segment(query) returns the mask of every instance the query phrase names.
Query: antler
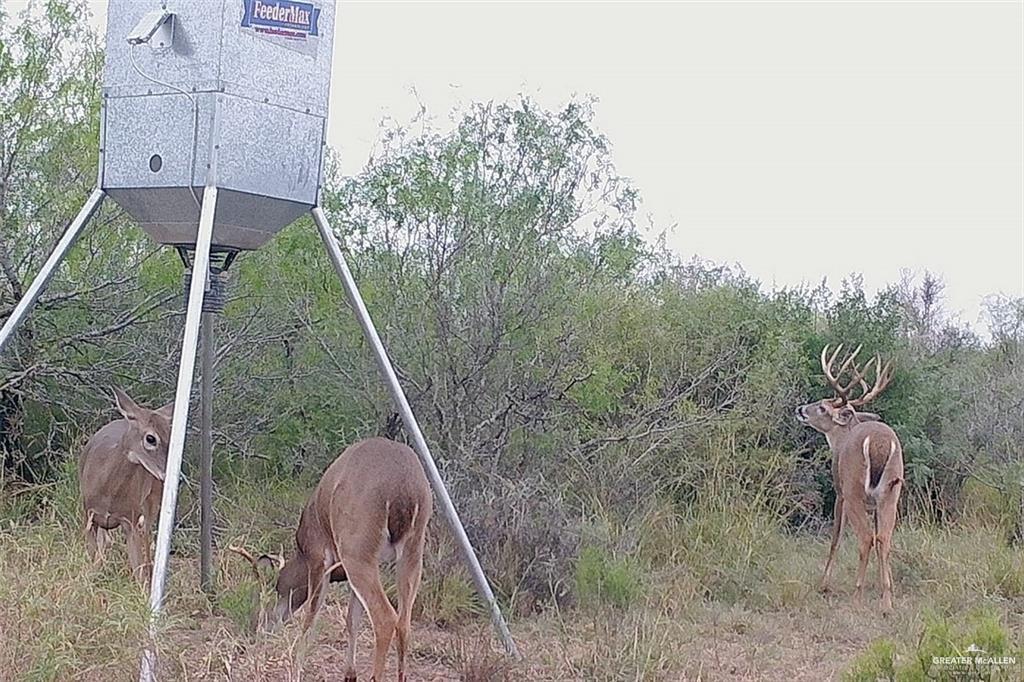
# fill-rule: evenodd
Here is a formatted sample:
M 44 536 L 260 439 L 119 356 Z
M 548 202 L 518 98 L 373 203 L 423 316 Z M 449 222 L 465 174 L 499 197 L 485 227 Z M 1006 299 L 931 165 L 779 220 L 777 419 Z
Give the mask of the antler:
M 260 576 L 256 559 L 252 555 L 252 554 L 242 547 L 231 545 L 227 549 L 239 555 L 248 561 L 251 565 L 257 580 L 259 580 Z
M 844 344 L 839 344 L 831 355 L 826 359 L 831 344 L 827 344 L 823 349 L 821 355 L 821 366 L 828 382 L 836 393 L 833 403 L 838 406 L 849 403 L 849 391 L 858 383 L 863 383 L 863 378 L 854 363 L 854 378 L 844 387 L 838 380 L 854 361 L 863 346 L 858 346 L 843 362 L 839 371 L 833 376 L 831 369 Z
M 844 344 L 839 344 L 832 354 L 828 356 L 830 345 L 826 345 L 821 354 L 821 365 L 827 380 L 837 394 L 832 403 L 837 407 L 846 404 L 856 407 L 862 406 L 872 401 L 886 388 L 892 378 L 892 360 L 882 366 L 881 356 L 877 355 L 865 365 L 865 372 L 856 364 L 855 359 L 863 346 L 859 346 L 845 360 L 837 373 L 833 375 L 831 369 Z M 875 378 L 874 385 L 870 387 L 865 379 L 866 375 L 870 370 L 873 363 L 875 367 Z M 839 380 L 847 369 L 851 370 L 853 376 L 844 386 Z M 859 385 L 863 394 L 856 398 L 850 398 L 850 390 Z
M 283 554 L 273 555 L 261 555 L 260 559 L 254 558 L 251 553 L 242 547 L 231 545 L 227 549 L 239 555 L 247 560 L 252 566 L 255 575 L 258 580 L 260 579 L 259 566 L 259 561 L 265 557 L 273 562 L 277 565 L 277 569 L 281 570 L 285 564 Z
M 850 405 L 856 407 L 862 406 L 870 402 L 878 396 L 888 386 L 893 376 L 893 360 L 888 361 L 883 367 L 880 355 L 876 355 L 874 359 L 867 364 L 865 369 L 869 371 L 873 361 L 875 368 L 875 380 L 874 385 L 869 389 L 866 381 L 861 377 L 859 370 L 857 373 L 860 378 L 860 383 L 864 392 L 860 397 L 850 401 Z

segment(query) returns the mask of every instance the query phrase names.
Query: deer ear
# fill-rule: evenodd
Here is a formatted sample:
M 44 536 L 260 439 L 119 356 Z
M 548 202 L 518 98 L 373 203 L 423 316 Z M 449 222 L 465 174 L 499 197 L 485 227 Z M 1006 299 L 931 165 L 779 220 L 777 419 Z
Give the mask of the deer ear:
M 870 412 L 859 412 L 858 410 L 857 415 L 858 419 L 863 422 L 872 421 L 881 421 L 881 418 L 878 414 Z
M 153 411 L 157 414 L 165 418 L 168 422 L 172 421 L 174 410 L 174 401 L 173 401 Z
M 116 387 L 112 388 L 115 400 L 115 405 L 124 418 L 131 420 L 136 420 L 141 412 L 141 409 L 138 404 L 123 391 Z
M 257 571 L 264 569 L 263 578 L 273 581 L 279 575 L 285 564 L 285 559 L 281 555 L 263 554 L 256 559 L 255 564 Z
M 160 481 L 165 481 L 165 476 L 164 467 L 157 459 L 148 453 L 139 453 L 131 449 L 127 456 L 132 463 L 140 465 L 146 469 L 150 474 Z
M 845 406 L 834 411 L 832 415 L 832 418 L 835 423 L 841 426 L 847 426 L 853 421 L 854 415 L 853 409 L 848 406 Z

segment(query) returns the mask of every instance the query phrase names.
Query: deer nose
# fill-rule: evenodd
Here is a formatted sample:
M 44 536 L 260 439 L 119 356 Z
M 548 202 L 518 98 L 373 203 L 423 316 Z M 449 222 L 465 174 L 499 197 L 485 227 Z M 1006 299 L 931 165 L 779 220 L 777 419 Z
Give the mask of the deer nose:
M 805 406 L 800 405 L 795 410 L 795 415 L 798 420 L 802 421 L 806 420 Z

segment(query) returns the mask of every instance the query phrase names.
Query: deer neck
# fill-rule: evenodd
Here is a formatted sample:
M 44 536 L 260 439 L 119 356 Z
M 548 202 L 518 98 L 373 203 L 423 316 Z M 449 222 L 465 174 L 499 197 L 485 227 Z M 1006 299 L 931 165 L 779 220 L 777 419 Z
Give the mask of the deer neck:
M 860 423 L 855 420 L 845 427 L 837 425 L 824 434 L 831 450 L 837 453 L 849 437 L 853 427 Z

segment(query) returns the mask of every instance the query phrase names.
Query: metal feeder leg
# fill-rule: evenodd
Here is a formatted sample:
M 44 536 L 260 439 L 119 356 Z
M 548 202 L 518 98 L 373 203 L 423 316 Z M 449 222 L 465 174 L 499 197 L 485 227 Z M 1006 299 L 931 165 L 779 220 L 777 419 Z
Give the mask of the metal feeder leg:
M 441 511 L 452 530 L 479 594 L 488 607 L 494 627 L 508 653 L 518 659 L 520 655 L 480 564 L 442 479 L 384 347 L 345 260 L 340 247 L 321 208 L 312 208 L 312 215 L 354 312 L 372 349 L 379 369 L 406 428 L 413 440 L 413 446 L 419 457 L 440 504 Z
M 210 312 L 204 312 L 202 316 L 201 329 L 202 362 L 200 392 L 201 398 L 200 499 L 200 581 L 202 590 L 209 595 L 215 594 L 212 573 L 212 537 L 213 517 L 212 494 L 212 426 L 215 343 L 214 327 L 216 315 Z
M 204 190 L 187 309 L 175 396 L 174 410 L 160 511 L 155 554 L 151 580 L 150 607 L 150 640 L 143 654 L 140 673 L 140 682 L 153 682 L 156 678 L 156 653 L 154 647 L 157 630 L 157 621 L 162 606 L 184 446 L 204 296 L 209 268 L 210 252 L 217 196 L 217 187 L 207 186 Z

